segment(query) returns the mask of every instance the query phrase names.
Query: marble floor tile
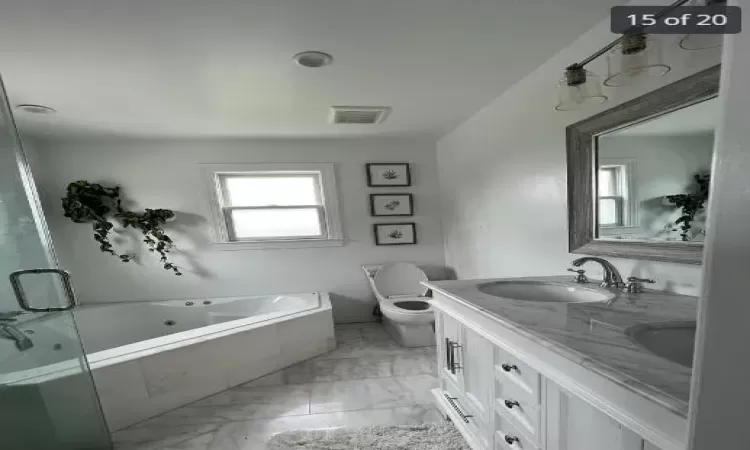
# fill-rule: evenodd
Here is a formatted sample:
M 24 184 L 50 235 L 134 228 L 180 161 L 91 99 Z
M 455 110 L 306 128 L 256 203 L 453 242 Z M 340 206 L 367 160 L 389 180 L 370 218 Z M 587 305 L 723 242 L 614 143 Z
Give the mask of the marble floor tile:
M 336 325 L 335 334 L 338 342 L 368 341 L 369 342 L 376 341 L 391 340 L 390 336 L 385 331 L 381 323 L 373 322 L 368 322 L 366 323 L 344 324 Z
M 392 372 L 393 376 L 405 376 L 423 374 L 432 374 L 437 375 L 437 359 L 433 356 L 421 352 L 414 354 L 405 354 L 393 356 L 393 361 Z
M 312 385 L 310 409 L 311 414 L 379 408 L 389 408 L 424 403 L 430 403 L 429 390 L 436 386 L 435 378 L 430 375 L 420 375 L 411 377 L 396 377 L 341 381 L 329 383 L 316 383 Z
M 387 355 L 385 356 L 376 356 L 356 358 L 348 358 L 316 360 L 312 362 L 313 369 L 313 382 L 325 382 L 389 377 L 393 375 L 393 356 Z
M 116 450 L 263 450 L 269 437 L 281 431 L 319 428 L 436 422 L 443 419 L 432 404 L 431 389 L 437 386 L 436 347 L 404 348 L 392 341 L 378 323 L 336 325 L 338 348 L 331 352 L 204 399 L 121 431 L 115 434 Z
M 362 324 L 361 331 L 363 340 L 370 342 L 377 341 L 388 341 L 393 339 L 389 336 L 386 332 L 382 325 L 382 324 L 377 323 Z
M 241 421 L 253 419 L 272 418 L 291 415 L 302 415 L 309 414 L 311 385 L 292 385 L 290 386 L 256 387 L 237 387 L 206 398 L 152 419 L 153 423 L 160 423 L 166 425 L 177 425 L 189 423 L 198 424 L 234 421 Z
M 220 423 L 199 425 L 190 424 L 167 426 L 151 421 L 147 421 L 112 434 L 115 450 L 160 450 L 166 448 L 175 448 L 184 443 L 192 441 L 204 441 L 219 431 L 225 424 Z
M 311 363 L 312 360 L 308 360 L 251 381 L 240 386 L 245 387 L 251 387 L 272 386 L 309 383 L 313 381 L 313 366 Z
M 404 390 L 409 392 L 409 397 L 413 402 L 415 404 L 431 404 L 435 401 L 431 391 L 439 386 L 438 376 L 430 374 L 431 375 L 418 375 L 402 377 L 394 377 L 393 380 L 402 385 Z
M 343 325 L 337 325 L 335 328 L 335 336 L 338 343 L 353 341 L 359 341 L 363 340 L 363 336 L 360 324 L 347 324 Z
M 390 355 L 406 353 L 411 353 L 412 349 L 402 347 L 395 342 L 390 340 L 363 341 L 349 341 L 339 343 L 336 349 L 331 352 L 318 356 L 314 360 L 347 358 Z

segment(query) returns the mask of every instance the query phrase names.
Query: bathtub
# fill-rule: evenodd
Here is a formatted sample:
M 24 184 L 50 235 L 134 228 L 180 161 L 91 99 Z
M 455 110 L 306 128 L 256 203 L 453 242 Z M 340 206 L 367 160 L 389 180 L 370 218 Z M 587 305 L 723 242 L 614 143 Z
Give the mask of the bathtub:
M 304 293 L 263 296 L 104 304 L 84 306 L 75 310 L 74 315 L 109 429 L 115 431 L 194 401 L 332 350 L 336 347 L 330 299 L 326 293 Z M 0 384 L 21 385 L 59 383 L 61 379 L 80 373 L 80 360 L 74 358 L 80 349 L 68 348 L 75 331 L 71 321 L 60 320 L 59 316 L 54 320 L 42 318 L 19 323 L 19 328 L 31 334 L 35 347 L 22 353 L 14 349 L 11 342 L 0 342 L 0 353 L 12 352 L 0 375 Z M 50 352 L 56 340 L 67 344 Z

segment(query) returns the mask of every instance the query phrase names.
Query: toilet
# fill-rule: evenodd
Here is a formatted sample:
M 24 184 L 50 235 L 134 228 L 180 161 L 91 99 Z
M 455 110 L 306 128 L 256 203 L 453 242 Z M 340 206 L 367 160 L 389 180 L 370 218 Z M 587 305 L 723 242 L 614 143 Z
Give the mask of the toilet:
M 428 288 L 419 283 L 429 280 L 424 272 L 413 264 L 401 262 L 381 265 L 368 265 L 362 266 L 378 302 L 386 332 L 399 344 L 406 347 L 422 347 L 435 345 L 433 309 L 429 302 L 430 298 L 425 296 Z

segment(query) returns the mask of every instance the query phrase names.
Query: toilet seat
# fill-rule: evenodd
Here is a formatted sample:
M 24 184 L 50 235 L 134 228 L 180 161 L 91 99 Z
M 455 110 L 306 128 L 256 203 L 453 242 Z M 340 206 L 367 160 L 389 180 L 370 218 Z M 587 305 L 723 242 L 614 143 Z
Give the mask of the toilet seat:
M 432 305 L 427 301 L 428 297 L 401 297 L 397 299 L 385 299 L 380 301 L 380 308 L 383 314 L 400 324 L 428 324 L 434 322 L 434 317 Z M 403 302 L 417 302 L 426 304 L 426 308 L 422 309 L 409 309 L 401 307 L 397 304 Z
M 423 297 L 429 289 L 420 283 L 428 281 L 428 279 L 424 272 L 416 266 L 409 263 L 400 262 L 385 265 L 377 271 L 373 279 L 374 286 L 379 294 L 385 299 L 399 299 L 404 300 L 408 298 L 413 299 Z

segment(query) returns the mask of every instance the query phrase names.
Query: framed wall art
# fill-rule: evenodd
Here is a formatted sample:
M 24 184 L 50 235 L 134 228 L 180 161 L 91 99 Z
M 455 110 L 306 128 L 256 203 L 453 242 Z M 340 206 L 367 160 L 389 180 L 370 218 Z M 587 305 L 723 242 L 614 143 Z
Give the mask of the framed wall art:
M 381 224 L 374 224 L 374 233 L 376 245 L 404 245 L 417 244 L 416 227 L 415 223 L 383 223 Z
M 408 193 L 395 193 L 393 194 L 370 194 L 370 210 L 371 216 L 413 216 L 413 195 Z
M 411 186 L 410 170 L 409 163 L 366 163 L 367 183 L 368 187 L 396 187 Z

